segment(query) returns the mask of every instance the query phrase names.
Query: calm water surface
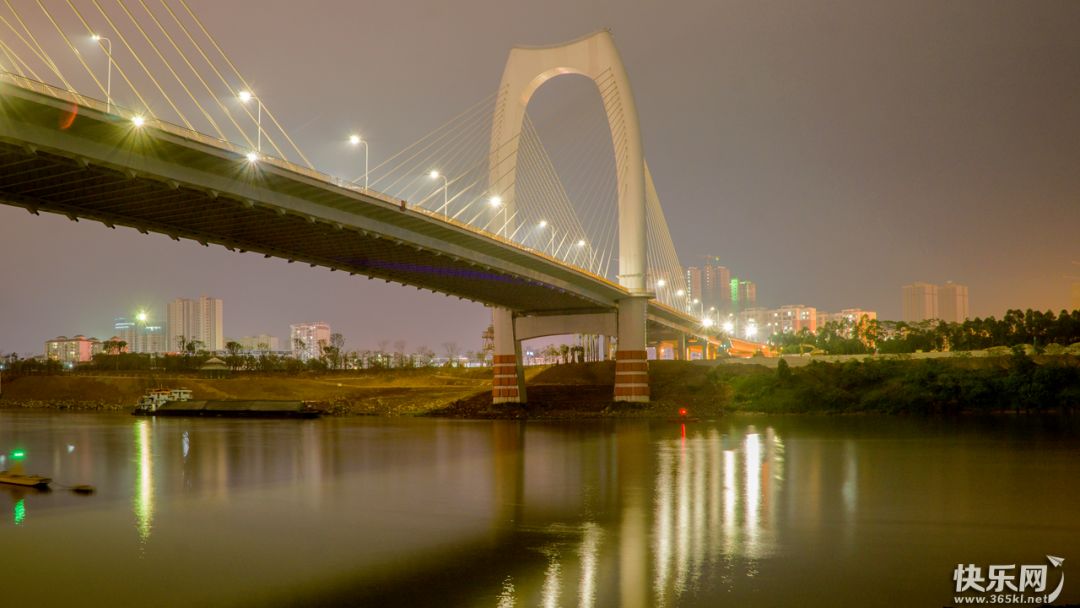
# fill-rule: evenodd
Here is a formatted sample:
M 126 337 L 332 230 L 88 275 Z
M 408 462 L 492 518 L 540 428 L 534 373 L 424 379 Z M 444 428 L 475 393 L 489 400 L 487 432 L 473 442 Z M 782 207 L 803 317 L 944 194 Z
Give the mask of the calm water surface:
M 956 564 L 1046 564 L 1046 553 L 1063 557 L 1068 581 L 1057 603 L 1080 602 L 1080 435 L 1076 421 L 797 417 L 740 417 L 704 423 L 539 423 L 364 419 L 303 421 L 149 420 L 120 415 L 0 412 L 0 454 L 24 450 L 26 470 L 52 476 L 60 484 L 92 483 L 99 491 L 88 498 L 60 490 L 44 493 L 0 486 L 0 606 L 935 606 L 951 605 Z M 1049 582 L 1056 585 L 1062 570 L 1050 569 Z

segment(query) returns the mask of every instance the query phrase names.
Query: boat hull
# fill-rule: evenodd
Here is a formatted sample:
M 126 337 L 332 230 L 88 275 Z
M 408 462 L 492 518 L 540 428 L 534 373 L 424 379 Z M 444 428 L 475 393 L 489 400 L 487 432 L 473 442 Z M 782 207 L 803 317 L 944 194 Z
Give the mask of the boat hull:
M 138 415 L 161 417 L 267 418 L 302 419 L 320 418 L 321 412 L 306 406 L 299 401 L 253 400 L 251 401 L 170 401 L 154 409 L 143 407 L 136 408 L 131 414 Z
M 0 471 L 0 483 L 25 487 L 44 488 L 51 482 L 51 478 L 48 478 L 35 475 L 25 475 L 13 473 L 6 471 Z

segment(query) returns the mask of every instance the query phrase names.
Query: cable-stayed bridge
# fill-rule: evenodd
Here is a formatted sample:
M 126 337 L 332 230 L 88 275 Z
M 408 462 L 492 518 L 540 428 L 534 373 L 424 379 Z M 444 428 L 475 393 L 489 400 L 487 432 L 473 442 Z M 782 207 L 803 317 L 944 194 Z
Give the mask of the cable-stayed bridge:
M 648 400 L 646 345 L 661 339 L 683 341 L 689 335 L 701 336 L 704 311 L 694 308 L 642 150 L 637 114 L 627 77 L 609 32 L 602 31 L 559 46 L 512 49 L 499 89 L 405 149 L 348 181 L 320 173 L 290 138 L 262 99 L 258 99 L 185 0 L 118 2 L 116 7 L 35 0 L 34 11 L 0 6 L 0 198 L 7 204 L 161 234 L 410 285 L 491 305 L 496 333 L 494 402 L 524 402 L 520 344 L 523 339 L 569 333 L 599 334 L 617 337 L 615 399 L 633 401 Z M 594 81 L 608 124 L 581 135 L 582 145 L 568 152 L 579 174 L 568 182 L 556 169 L 526 108 L 533 93 L 549 79 L 568 73 Z

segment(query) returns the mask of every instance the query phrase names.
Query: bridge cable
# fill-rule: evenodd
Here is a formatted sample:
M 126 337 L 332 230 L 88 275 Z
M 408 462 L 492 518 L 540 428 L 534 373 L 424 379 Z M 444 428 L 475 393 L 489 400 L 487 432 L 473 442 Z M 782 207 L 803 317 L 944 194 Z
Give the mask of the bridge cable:
M 206 37 L 225 61 L 226 63 L 244 86 L 251 90 L 249 85 L 234 65 L 202 23 L 200 19 L 193 13 L 185 0 L 179 0 L 179 2 L 194 22 L 198 25 L 200 30 Z M 265 104 L 261 106 L 268 117 L 269 117 L 278 131 L 282 134 L 298 155 L 309 168 L 314 169 L 312 164 L 280 124 L 273 114 Z
M 105 86 L 96 76 L 93 71 L 88 65 L 79 51 L 71 42 L 50 12 L 45 7 L 40 0 L 35 0 L 39 7 L 46 16 L 57 31 L 59 35 L 65 42 L 74 55 L 93 80 L 103 94 L 107 94 L 107 90 Z M 81 99 L 83 96 L 79 95 Z M 74 93 L 79 93 L 72 91 Z
M 166 58 L 122 0 L 116 0 L 117 4 L 143 37 L 158 58 L 192 101 L 198 109 L 217 133 L 222 140 L 226 139 L 225 135 L 211 115 L 205 110 L 196 97 Z M 164 32 L 166 36 L 168 39 L 168 34 Z
M 112 67 L 119 73 L 121 77 L 135 95 L 142 106 L 142 110 L 152 115 L 151 106 L 142 95 L 138 89 L 130 79 L 120 63 L 116 62 L 113 57 L 110 49 L 102 47 L 102 51 L 106 54 L 107 59 L 111 62 Z M 89 24 L 83 15 L 74 5 L 71 0 L 66 0 L 68 5 L 82 24 L 88 35 L 94 35 L 98 33 Z
M 71 85 L 60 71 L 58 67 L 42 46 L 37 40 L 33 33 L 26 25 L 18 11 L 12 6 L 9 0 L 4 0 L 5 4 L 26 33 L 29 39 L 23 37 L 19 32 L 7 19 L 0 15 L 0 19 L 33 54 L 50 70 L 58 77 L 68 91 L 75 91 Z
M 183 123 L 186 128 L 193 131 L 197 131 L 181 110 L 176 105 L 149 69 L 121 31 L 103 8 L 98 0 L 91 0 L 92 3 L 112 29 L 117 35 L 120 40 L 160 93 L 164 99 Z

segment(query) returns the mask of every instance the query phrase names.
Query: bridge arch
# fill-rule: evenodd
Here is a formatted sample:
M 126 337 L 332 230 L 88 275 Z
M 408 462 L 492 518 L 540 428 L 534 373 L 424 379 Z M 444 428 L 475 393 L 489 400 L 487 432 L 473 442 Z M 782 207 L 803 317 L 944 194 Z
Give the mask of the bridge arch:
M 514 47 L 509 54 L 497 96 L 491 137 L 489 181 L 493 194 L 499 194 L 510 207 L 507 214 L 512 217 L 517 167 L 517 139 L 521 133 L 526 108 L 533 94 L 546 82 L 561 75 L 575 74 L 587 77 L 594 81 L 602 98 L 615 151 L 618 200 L 619 257 L 618 282 L 636 296 L 646 294 L 646 184 L 644 158 L 638 116 L 628 77 L 610 30 L 601 30 L 566 43 L 540 47 Z

